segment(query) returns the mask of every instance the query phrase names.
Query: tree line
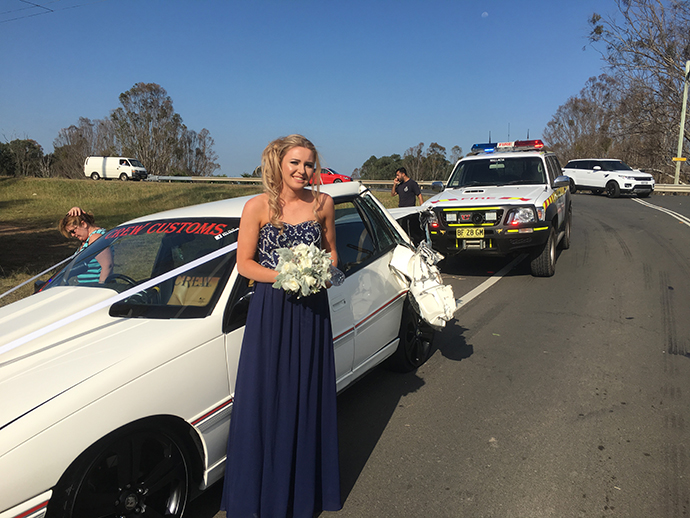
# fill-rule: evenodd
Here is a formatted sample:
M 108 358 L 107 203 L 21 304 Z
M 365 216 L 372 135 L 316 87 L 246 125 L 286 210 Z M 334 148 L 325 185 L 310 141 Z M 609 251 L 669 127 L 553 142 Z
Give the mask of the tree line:
M 395 177 L 395 173 L 399 168 L 404 167 L 411 178 L 417 181 L 446 180 L 454 165 L 462 156 L 462 147 L 455 145 L 447 159 L 446 148 L 433 141 L 426 149 L 423 142 L 407 149 L 402 156 L 396 154 L 380 157 L 372 156 L 359 168 L 355 169 L 352 177 L 370 180 L 391 180 Z
M 187 128 L 180 115 L 175 112 L 172 100 L 163 87 L 154 83 L 138 83 L 119 96 L 120 106 L 112 111 L 108 118 L 92 120 L 81 116 L 77 123 L 59 131 L 53 142 L 54 152 L 46 154 L 38 143 L 31 139 L 16 139 L 0 144 L 0 175 L 46 177 L 84 178 L 83 165 L 87 156 L 125 156 L 139 159 L 150 174 L 163 175 L 210 176 L 221 166 L 216 162 L 219 156 L 213 151 L 214 141 L 206 128 L 198 132 Z
M 634 167 L 670 174 L 676 167 L 672 160 L 677 152 L 686 61 L 690 60 L 690 2 L 673 0 L 616 0 L 617 13 L 613 16 L 605 18 L 595 12 L 590 19 L 590 44 L 601 52 L 605 67 L 605 73 L 589 79 L 579 93 L 561 105 L 547 125 L 543 133 L 544 142 L 565 161 L 577 158 L 620 158 Z M 686 125 L 683 146 L 685 155 L 690 144 L 690 126 Z

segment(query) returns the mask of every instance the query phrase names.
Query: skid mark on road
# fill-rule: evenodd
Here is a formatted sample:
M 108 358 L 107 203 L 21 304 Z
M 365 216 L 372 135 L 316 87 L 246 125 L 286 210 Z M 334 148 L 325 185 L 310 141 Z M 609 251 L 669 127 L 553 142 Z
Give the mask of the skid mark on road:
M 627 260 L 632 260 L 632 254 L 629 248 L 625 242 L 614 228 L 602 221 L 599 221 L 600 224 L 604 229 L 607 233 L 613 235 L 620 247 L 624 255 Z
M 686 516 L 690 505 L 690 499 L 688 495 L 688 491 L 683 476 L 685 472 L 687 461 L 686 447 L 681 444 L 667 445 L 663 451 L 663 462 L 667 469 L 667 481 L 666 488 L 667 494 L 661 496 L 661 501 L 665 503 L 666 508 L 662 515 L 669 518 L 673 518 Z
M 676 320 L 673 307 L 673 288 L 670 284 L 669 276 L 667 272 L 660 272 L 660 281 L 659 285 L 660 291 L 660 299 L 663 323 L 664 337 L 666 352 L 670 354 L 686 356 L 687 352 L 686 347 L 683 340 L 678 341 L 676 330 Z

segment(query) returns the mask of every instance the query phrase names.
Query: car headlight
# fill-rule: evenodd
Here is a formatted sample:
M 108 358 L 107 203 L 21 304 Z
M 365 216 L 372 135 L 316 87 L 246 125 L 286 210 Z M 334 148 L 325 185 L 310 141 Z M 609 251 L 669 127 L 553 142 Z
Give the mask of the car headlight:
M 524 207 L 522 208 L 518 208 L 511 210 L 506 220 L 506 224 L 516 226 L 521 224 L 525 224 L 534 223 L 538 220 L 534 210 L 531 208 Z
M 635 178 L 634 176 L 620 175 L 619 174 L 619 178 L 626 180 L 635 180 Z

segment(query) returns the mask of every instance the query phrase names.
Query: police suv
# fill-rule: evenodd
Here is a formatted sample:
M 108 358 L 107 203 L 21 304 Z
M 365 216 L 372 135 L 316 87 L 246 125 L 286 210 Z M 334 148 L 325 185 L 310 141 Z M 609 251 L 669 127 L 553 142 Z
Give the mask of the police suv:
M 556 247 L 567 249 L 570 245 L 572 210 L 568 176 L 561 176 L 561 167 L 555 154 L 545 151 L 542 140 L 525 140 L 505 143 L 473 145 L 471 153 L 456 164 L 445 186 L 438 181 L 434 188 L 442 191 L 425 202 L 421 209 L 426 209 L 428 235 L 434 248 L 443 254 L 473 253 L 507 255 L 517 252 L 529 252 L 532 275 L 541 277 L 551 276 L 555 273 Z

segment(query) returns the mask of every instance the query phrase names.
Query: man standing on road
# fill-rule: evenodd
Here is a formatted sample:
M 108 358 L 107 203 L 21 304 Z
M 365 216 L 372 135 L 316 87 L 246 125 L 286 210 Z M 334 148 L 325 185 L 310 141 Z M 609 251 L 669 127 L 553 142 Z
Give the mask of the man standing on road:
M 400 167 L 396 172 L 396 175 L 391 193 L 392 196 L 399 195 L 399 207 L 410 207 L 416 205 L 416 199 L 418 199 L 420 206 L 423 202 L 420 187 L 414 180 L 410 179 L 404 167 Z

